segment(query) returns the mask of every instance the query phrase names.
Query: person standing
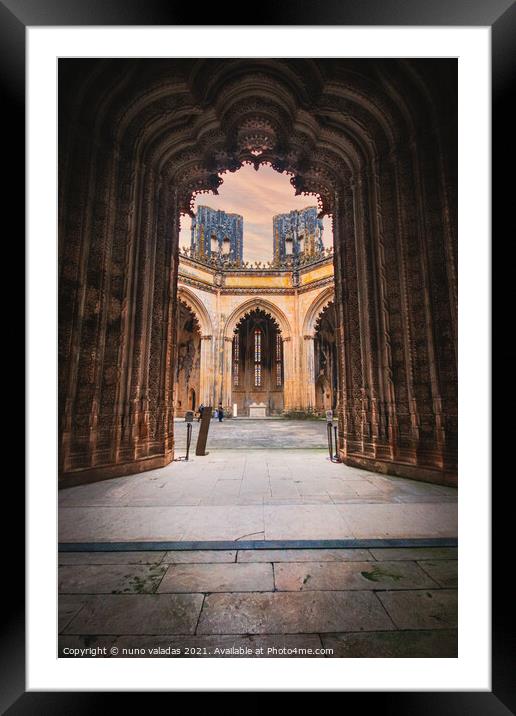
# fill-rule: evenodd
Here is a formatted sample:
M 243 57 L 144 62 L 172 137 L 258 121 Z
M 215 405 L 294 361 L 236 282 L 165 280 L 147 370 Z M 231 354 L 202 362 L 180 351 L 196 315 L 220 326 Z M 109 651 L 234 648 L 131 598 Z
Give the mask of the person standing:
M 219 403 L 218 408 L 218 418 L 219 422 L 222 422 L 224 415 L 223 406 L 222 408 L 222 403 Z
M 203 414 L 204 406 L 202 403 L 199 407 L 198 412 L 198 421 L 199 423 L 201 419 Z

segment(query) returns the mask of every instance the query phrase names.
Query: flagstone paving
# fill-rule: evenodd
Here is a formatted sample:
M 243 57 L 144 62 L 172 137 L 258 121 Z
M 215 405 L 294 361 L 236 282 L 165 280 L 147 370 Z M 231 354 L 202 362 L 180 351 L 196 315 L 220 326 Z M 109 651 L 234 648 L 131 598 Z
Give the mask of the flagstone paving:
M 456 548 L 395 549 L 205 550 L 126 552 L 59 552 L 59 654 L 63 657 L 195 657 L 200 658 L 323 657 L 453 657 L 457 655 L 457 590 L 448 587 L 457 571 Z
M 278 418 L 267 419 L 232 418 L 221 421 L 212 418 L 209 429 L 207 450 L 224 448 L 239 449 L 266 448 L 271 449 L 294 448 L 327 448 L 326 420 L 293 420 Z M 181 454 L 186 454 L 186 425 L 183 419 L 175 419 L 174 426 L 176 450 Z M 200 423 L 195 420 L 192 424 L 193 431 L 191 447 L 195 448 Z
M 229 658 L 294 657 L 453 657 L 457 655 L 457 548 L 447 547 L 400 547 L 341 549 L 293 549 L 290 543 L 283 549 L 251 549 L 238 542 L 457 537 L 457 489 L 374 473 L 329 461 L 326 448 L 324 421 L 230 420 L 210 425 L 207 456 L 195 457 L 196 423 L 189 462 L 177 461 L 161 469 L 59 491 L 59 542 L 64 543 L 102 543 L 139 542 L 150 543 L 143 551 L 59 552 L 59 650 L 60 656 Z M 205 541 L 206 550 L 172 549 L 173 545 L 152 545 L 153 541 L 183 543 Z M 186 428 L 176 422 L 176 456 L 184 455 Z M 211 549 L 211 542 L 229 541 L 228 549 Z
M 257 450 L 239 451 L 222 449 L 186 462 L 175 462 L 159 470 L 64 489 L 59 491 L 59 541 L 64 542 L 265 540 L 431 537 L 457 537 L 457 489 L 374 473 L 329 461 L 324 450 L 313 449 Z M 268 421 L 268 425 L 276 425 L 279 421 Z

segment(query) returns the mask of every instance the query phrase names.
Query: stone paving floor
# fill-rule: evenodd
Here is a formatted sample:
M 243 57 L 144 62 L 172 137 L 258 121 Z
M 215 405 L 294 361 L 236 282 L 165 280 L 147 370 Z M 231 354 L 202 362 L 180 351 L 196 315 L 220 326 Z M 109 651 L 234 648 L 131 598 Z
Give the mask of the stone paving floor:
M 148 541 L 148 551 L 59 552 L 59 648 L 61 656 L 97 656 L 290 657 L 454 657 L 457 653 L 457 552 L 456 548 L 326 549 L 247 549 L 243 548 L 157 551 L 152 542 L 230 541 L 425 538 L 455 538 L 457 534 L 457 489 L 373 473 L 328 461 L 324 421 L 237 420 L 211 424 L 207 456 L 195 455 L 196 423 L 190 462 L 178 461 L 158 470 L 59 491 L 59 541 L 64 543 Z M 184 455 L 184 425 L 176 424 L 177 455 Z
M 59 655 L 63 657 L 290 657 L 457 657 L 457 549 L 451 548 L 234 550 L 59 553 Z
M 271 540 L 381 538 L 448 538 L 457 536 L 457 489 L 378 474 L 330 462 L 322 449 L 242 450 L 218 449 L 203 457 L 194 457 L 188 462 L 175 462 L 164 468 L 135 475 L 64 489 L 59 492 L 59 542 L 241 540 Z
M 294 449 L 327 448 L 326 425 L 325 420 L 293 420 L 278 418 L 259 419 L 239 418 L 235 419 L 231 418 L 220 422 L 216 419 L 211 420 L 208 437 L 207 449 L 254 449 L 258 448 L 275 449 L 287 448 Z M 175 419 L 174 425 L 176 448 L 180 455 L 184 455 L 186 448 L 186 424 L 183 419 Z M 193 421 L 192 446 L 195 447 L 200 424 L 195 420 Z

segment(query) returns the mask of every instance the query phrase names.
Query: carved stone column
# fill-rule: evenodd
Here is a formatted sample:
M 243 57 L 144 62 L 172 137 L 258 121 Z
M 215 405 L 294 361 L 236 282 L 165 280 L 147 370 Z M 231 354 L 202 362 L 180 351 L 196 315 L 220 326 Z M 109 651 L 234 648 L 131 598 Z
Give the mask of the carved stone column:
M 212 404 L 214 389 L 214 376 L 213 341 L 211 335 L 201 335 L 200 356 L 200 403 L 207 406 Z
M 283 337 L 284 385 L 284 410 L 287 411 L 297 408 L 296 399 L 297 378 L 294 369 L 293 343 L 290 336 Z
M 232 386 L 232 357 L 233 339 L 228 336 L 224 336 L 223 340 L 223 344 L 221 349 L 222 353 L 222 366 L 220 388 L 219 394 L 221 397 L 220 399 L 224 408 L 231 406 Z
M 304 398 L 305 402 L 305 406 L 300 406 L 305 408 L 308 410 L 314 410 L 316 406 L 315 383 L 315 362 L 314 339 L 314 335 L 304 335 L 303 346 L 304 377 L 306 381 L 305 386 L 305 394 Z

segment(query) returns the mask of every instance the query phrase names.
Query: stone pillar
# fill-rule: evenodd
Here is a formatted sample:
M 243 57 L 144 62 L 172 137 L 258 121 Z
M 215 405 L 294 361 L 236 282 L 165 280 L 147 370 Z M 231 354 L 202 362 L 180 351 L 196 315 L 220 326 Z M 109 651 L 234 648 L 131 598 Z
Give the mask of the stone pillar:
M 288 411 L 296 408 L 296 383 L 297 381 L 294 368 L 293 343 L 290 336 L 288 336 L 283 338 L 284 385 L 284 410 Z
M 200 354 L 200 391 L 199 402 L 206 406 L 211 404 L 212 399 L 213 401 L 214 384 L 213 345 L 212 335 L 201 335 Z
M 226 336 L 224 336 L 222 349 L 223 353 L 222 373 L 221 392 L 221 400 L 225 410 L 229 409 L 232 405 L 231 396 L 232 398 L 232 356 L 233 338 Z
M 304 335 L 303 347 L 304 359 L 305 395 L 305 408 L 308 410 L 315 410 L 316 405 L 315 386 L 315 362 L 314 339 L 314 335 Z

